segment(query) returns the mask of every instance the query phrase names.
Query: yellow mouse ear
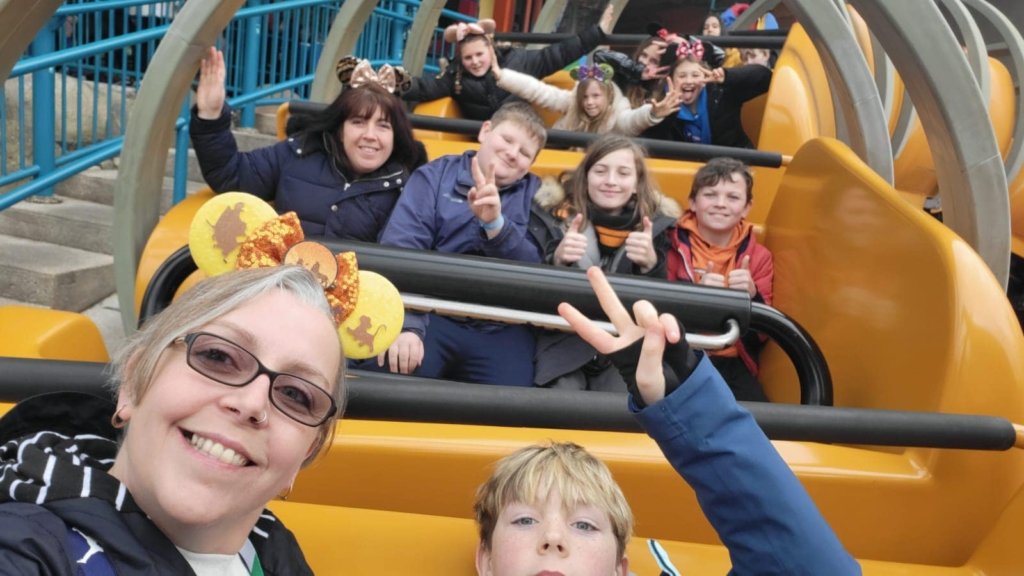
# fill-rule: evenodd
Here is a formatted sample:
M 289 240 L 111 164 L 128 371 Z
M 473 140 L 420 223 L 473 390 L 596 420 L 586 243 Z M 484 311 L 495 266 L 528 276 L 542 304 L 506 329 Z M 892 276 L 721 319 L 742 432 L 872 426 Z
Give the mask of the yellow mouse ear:
M 267 221 L 277 217 L 275 210 L 266 202 L 252 195 L 238 192 L 231 192 L 216 196 L 205 203 L 197 212 L 192 221 L 189 232 L 189 247 L 194 260 L 201 271 L 208 276 L 215 276 L 234 269 L 240 245 L 251 232 Z
M 374 357 L 387 350 L 400 334 L 404 323 L 404 306 L 399 292 L 393 284 L 380 274 L 368 271 L 359 271 L 359 295 L 355 306 L 339 326 L 338 331 L 346 358 L 365 359 Z

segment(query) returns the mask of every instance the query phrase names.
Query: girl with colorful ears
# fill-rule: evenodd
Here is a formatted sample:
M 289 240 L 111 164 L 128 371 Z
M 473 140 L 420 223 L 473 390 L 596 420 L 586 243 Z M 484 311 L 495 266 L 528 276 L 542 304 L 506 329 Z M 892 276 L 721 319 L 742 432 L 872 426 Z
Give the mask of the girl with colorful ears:
M 549 85 L 540 80 L 513 70 L 502 70 L 495 57 L 492 61 L 492 73 L 497 80 L 498 86 L 536 105 L 564 115 L 552 128 L 592 133 L 616 132 L 628 136 L 636 136 L 679 110 L 680 95 L 671 91 L 657 104 L 646 104 L 634 109 L 613 80 L 613 69 L 607 64 L 597 64 L 589 65 L 582 63 L 570 70 L 570 75 L 578 83 L 573 90 L 565 90 Z
M 674 225 L 682 211 L 677 203 L 658 192 L 648 173 L 644 151 L 628 137 L 608 134 L 589 146 L 581 164 L 560 183 L 547 180 L 535 196 L 535 203 L 540 209 L 534 210 L 531 231 L 539 245 L 546 247 L 546 261 L 551 264 L 583 269 L 598 265 L 604 272 L 667 279 L 667 252 L 671 245 L 671 237 L 664 232 Z M 617 391 L 625 391 L 625 384 L 610 363 L 577 335 L 560 332 L 546 332 L 538 335 L 534 385 L 560 388 Z
M 462 23 L 448 27 L 444 33 L 445 42 L 456 43 L 456 57 L 442 74 L 436 77 L 414 77 L 410 90 L 401 96 L 408 101 L 430 101 L 450 96 L 457 102 L 464 118 L 486 121 L 506 102 L 513 100 L 515 96 L 498 86 L 492 73 L 492 61 L 500 64 L 502 68 L 515 70 L 536 78 L 543 78 L 565 67 L 602 44 L 612 28 L 613 5 L 609 3 L 598 24 L 569 39 L 540 50 L 519 49 L 501 46 L 495 48 L 489 35 L 495 30 L 494 20 L 484 20 L 474 23 Z

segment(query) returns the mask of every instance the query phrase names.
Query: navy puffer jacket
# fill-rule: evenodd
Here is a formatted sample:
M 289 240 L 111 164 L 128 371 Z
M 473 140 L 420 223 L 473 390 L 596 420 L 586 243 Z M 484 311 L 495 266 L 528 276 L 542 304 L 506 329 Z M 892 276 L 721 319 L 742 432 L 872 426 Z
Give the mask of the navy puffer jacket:
M 307 140 L 318 136 L 300 134 L 271 146 L 247 152 L 240 152 L 231 132 L 230 108 L 226 107 L 217 120 L 202 120 L 194 107 L 189 131 L 204 179 L 216 193 L 234 191 L 247 192 L 268 201 L 274 201 L 278 213 L 296 211 L 306 236 L 320 235 L 375 243 L 386 223 L 410 174 L 404 165 L 393 158 L 376 171 L 351 181 L 344 176 L 332 158 L 319 151 L 325 148 L 324 143 L 309 144 Z

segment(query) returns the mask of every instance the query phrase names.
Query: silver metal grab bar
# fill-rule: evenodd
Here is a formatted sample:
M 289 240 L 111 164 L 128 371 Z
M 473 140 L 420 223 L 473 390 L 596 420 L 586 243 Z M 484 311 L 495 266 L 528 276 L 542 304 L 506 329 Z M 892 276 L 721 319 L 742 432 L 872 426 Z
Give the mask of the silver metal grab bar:
M 513 324 L 529 324 L 537 327 L 560 330 L 569 332 L 573 331 L 566 320 L 556 314 L 545 314 L 491 306 L 457 302 L 412 294 L 402 293 L 401 296 L 406 309 L 421 312 L 432 312 L 445 316 L 461 317 L 497 321 Z M 690 347 L 709 350 L 718 350 L 734 344 L 740 338 L 740 324 L 735 320 L 730 318 L 727 322 L 729 330 L 721 335 L 685 334 Z M 596 326 L 611 334 L 618 334 L 612 323 L 604 321 L 595 321 Z

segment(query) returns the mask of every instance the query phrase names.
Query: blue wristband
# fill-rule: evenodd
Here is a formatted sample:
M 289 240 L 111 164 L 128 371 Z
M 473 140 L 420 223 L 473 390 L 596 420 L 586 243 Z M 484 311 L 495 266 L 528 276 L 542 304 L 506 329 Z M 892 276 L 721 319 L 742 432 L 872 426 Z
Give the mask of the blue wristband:
M 503 215 L 499 215 L 498 219 L 495 220 L 489 223 L 486 223 L 480 220 L 480 227 L 487 231 L 491 231 L 499 229 L 504 225 L 505 221 Z

